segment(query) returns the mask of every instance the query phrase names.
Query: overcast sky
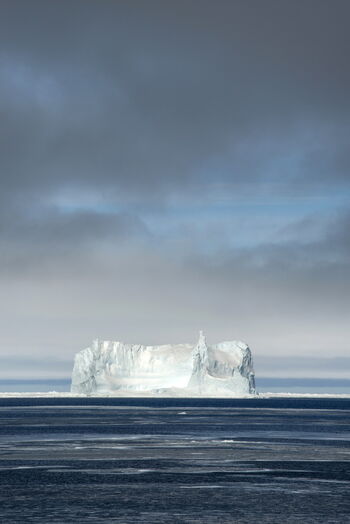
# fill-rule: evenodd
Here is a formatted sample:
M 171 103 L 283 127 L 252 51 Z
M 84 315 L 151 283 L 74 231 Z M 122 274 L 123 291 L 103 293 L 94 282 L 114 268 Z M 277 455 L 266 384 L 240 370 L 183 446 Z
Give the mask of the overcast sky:
M 210 342 L 238 338 L 248 343 L 265 375 L 319 376 L 313 359 L 332 359 L 331 376 L 347 376 L 350 332 L 350 67 L 349 0 L 221 0 L 149 1 L 82 0 L 38 1 L 2 0 L 0 22 L 0 282 L 1 296 L 0 325 L 1 377 L 67 376 L 74 354 L 97 337 L 137 343 L 195 342 L 201 328 Z M 328 374 L 323 363 L 319 375 Z

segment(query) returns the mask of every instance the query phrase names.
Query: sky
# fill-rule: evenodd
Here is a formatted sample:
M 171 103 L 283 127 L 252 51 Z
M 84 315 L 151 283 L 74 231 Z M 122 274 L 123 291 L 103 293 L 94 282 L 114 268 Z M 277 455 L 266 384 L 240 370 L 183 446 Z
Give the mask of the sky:
M 0 31 L 0 378 L 68 377 L 75 353 L 97 338 L 148 344 L 195 342 L 202 328 L 209 342 L 234 339 L 246 341 L 252 349 L 258 376 L 349 378 L 350 258 L 350 33 L 348 27 L 350 4 L 348 0 L 217 0 L 131 0 L 79 0 L 41 1 L 1 0 Z

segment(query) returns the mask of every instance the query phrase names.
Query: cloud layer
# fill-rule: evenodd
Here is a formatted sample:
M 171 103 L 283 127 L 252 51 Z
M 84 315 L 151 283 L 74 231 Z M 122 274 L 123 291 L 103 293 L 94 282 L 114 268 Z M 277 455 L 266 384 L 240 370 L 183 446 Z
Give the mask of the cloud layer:
M 0 157 L 1 161 L 0 230 L 1 334 L 1 354 L 13 358 L 69 358 L 95 336 L 147 343 L 193 341 L 199 329 L 206 329 L 209 340 L 243 338 L 258 355 L 276 355 L 280 357 L 344 357 L 348 354 L 350 189 L 349 107 L 350 77 L 348 62 L 350 6 L 348 1 L 307 0 L 300 4 L 283 1 L 157 2 L 75 1 L 56 2 L 4 0 L 0 28 Z

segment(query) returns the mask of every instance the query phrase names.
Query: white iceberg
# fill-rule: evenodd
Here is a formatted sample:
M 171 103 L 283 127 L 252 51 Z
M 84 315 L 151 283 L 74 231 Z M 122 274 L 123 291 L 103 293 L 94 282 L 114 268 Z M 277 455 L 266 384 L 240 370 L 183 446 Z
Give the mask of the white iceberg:
M 151 346 L 126 344 L 122 342 L 95 340 L 91 346 L 77 353 L 72 376 L 71 392 L 77 394 L 145 394 L 188 396 L 246 396 L 255 394 L 254 372 L 250 349 L 245 343 L 237 341 L 222 342 L 211 346 L 207 345 L 205 337 L 201 331 L 197 345 L 185 344 Z

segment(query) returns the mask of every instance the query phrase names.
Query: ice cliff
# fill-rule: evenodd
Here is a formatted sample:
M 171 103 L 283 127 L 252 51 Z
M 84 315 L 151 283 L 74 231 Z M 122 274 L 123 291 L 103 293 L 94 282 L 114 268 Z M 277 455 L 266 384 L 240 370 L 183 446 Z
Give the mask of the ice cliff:
M 100 394 L 157 394 L 187 396 L 242 396 L 255 394 L 254 372 L 250 349 L 245 343 L 237 341 L 223 342 L 209 346 L 201 331 L 197 345 L 185 344 L 151 346 L 126 344 L 121 342 L 95 340 L 91 346 L 77 353 L 74 364 L 71 389 L 71 393 Z

